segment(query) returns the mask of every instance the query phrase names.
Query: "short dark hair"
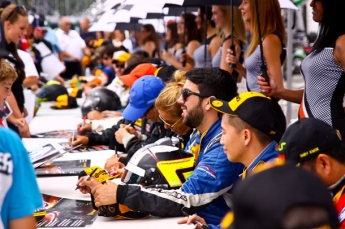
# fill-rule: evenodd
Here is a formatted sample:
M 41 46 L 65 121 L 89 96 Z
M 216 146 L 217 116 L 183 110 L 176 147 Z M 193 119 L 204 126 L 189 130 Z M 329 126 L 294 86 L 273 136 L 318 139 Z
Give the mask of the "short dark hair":
M 258 129 L 252 126 L 240 118 L 236 116 L 232 116 L 224 114 L 222 114 L 228 116 L 228 123 L 235 128 L 238 133 L 244 129 L 248 129 L 254 133 L 258 140 L 261 144 L 268 144 L 274 140 L 273 136 L 268 135 L 264 133 Z
M 111 58 L 112 58 L 115 51 L 116 51 L 116 47 L 112 44 L 107 44 L 100 54 L 101 58 L 102 57 L 105 55 L 106 55 Z
M 229 72 L 219 68 L 198 68 L 191 70 L 186 73 L 186 79 L 197 85 L 201 94 L 208 97 L 210 96 L 214 96 L 218 99 L 229 101 L 238 95 L 237 90 L 237 84 Z

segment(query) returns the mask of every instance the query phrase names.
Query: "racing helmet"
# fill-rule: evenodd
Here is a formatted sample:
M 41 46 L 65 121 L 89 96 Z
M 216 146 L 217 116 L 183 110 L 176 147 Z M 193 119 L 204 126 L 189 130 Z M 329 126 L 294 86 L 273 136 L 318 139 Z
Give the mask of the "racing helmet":
M 67 94 L 68 96 L 68 92 L 65 86 L 55 82 L 50 82 L 42 88 L 40 90 L 37 95 L 38 98 L 43 101 L 56 101 L 57 97 L 58 97 L 61 95 Z
M 192 173 L 194 169 L 194 156 L 172 145 L 158 145 L 154 143 L 146 146 L 137 151 L 129 161 L 122 174 L 121 181 L 128 184 L 140 184 L 144 186 L 149 186 L 159 188 L 171 189 L 178 188 L 183 184 Z
M 121 103 L 120 99 L 116 93 L 108 89 L 101 87 L 97 87 L 93 89 L 92 89 L 87 97 L 81 107 L 82 116 L 85 117 L 90 111 L 95 110 L 102 112 L 103 111 L 107 110 L 111 110 L 113 111 L 121 109 Z

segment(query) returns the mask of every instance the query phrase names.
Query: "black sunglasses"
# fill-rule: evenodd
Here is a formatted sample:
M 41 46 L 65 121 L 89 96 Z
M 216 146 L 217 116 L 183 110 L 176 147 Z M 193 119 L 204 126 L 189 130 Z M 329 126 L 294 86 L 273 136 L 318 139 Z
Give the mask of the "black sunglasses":
M 14 14 L 12 13 L 16 10 L 14 9 L 17 9 L 17 12 L 20 13 L 23 11 L 26 11 L 26 8 L 22 5 L 17 5 L 11 12 L 8 16 L 6 20 L 6 21 L 10 19 L 10 17 Z
M 115 64 L 116 68 L 124 68 L 125 66 L 125 64 L 117 63 Z
M 206 98 L 209 97 L 198 93 L 193 92 L 187 89 L 183 89 L 181 92 L 181 95 L 184 102 L 186 102 L 187 98 L 191 95 L 195 95 L 202 98 Z

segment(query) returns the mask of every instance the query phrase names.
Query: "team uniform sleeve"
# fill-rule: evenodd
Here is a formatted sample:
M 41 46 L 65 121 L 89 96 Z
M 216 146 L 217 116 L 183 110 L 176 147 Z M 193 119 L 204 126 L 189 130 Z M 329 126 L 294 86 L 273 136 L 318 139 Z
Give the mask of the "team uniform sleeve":
M 190 214 L 203 210 L 208 204 L 231 189 L 233 183 L 237 178 L 238 170 L 241 165 L 230 163 L 227 159 L 220 144 L 216 142 L 205 154 L 192 174 L 179 190 L 166 190 L 162 189 L 146 188 L 139 185 L 118 185 L 117 198 L 119 203 L 126 205 L 132 209 L 158 216 L 165 217 L 178 216 L 182 216 L 181 208 L 185 208 L 183 209 Z M 232 170 L 236 170 L 236 176 L 231 177 Z

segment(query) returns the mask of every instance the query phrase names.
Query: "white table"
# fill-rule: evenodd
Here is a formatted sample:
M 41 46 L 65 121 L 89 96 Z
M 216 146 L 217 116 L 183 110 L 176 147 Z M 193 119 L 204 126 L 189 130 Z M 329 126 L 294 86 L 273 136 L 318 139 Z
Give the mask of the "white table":
M 70 130 L 77 129 L 77 124 L 81 122 L 82 122 L 82 120 L 81 115 L 49 115 L 45 116 L 37 116 L 33 119 L 29 125 L 30 130 L 31 134 L 35 134 L 40 133 L 57 130 Z
M 91 228 L 99 229 L 110 228 L 140 229 L 164 228 L 165 229 L 189 229 L 194 228 L 194 225 L 178 225 L 177 221 L 183 217 L 167 218 L 160 218 L 151 216 L 143 220 L 117 220 L 100 216 L 96 219 Z M 57 177 L 41 177 L 37 179 L 41 193 L 65 198 L 83 200 L 90 200 L 90 195 L 84 195 L 78 191 L 75 191 L 77 176 L 65 176 Z M 57 160 L 64 160 L 87 159 L 91 159 L 91 166 L 97 165 L 103 167 L 105 163 L 105 160 L 114 154 L 114 150 L 104 150 L 106 151 L 101 151 L 78 153 L 67 153 Z M 45 141 L 61 142 L 62 139 L 23 139 L 23 143 L 27 149 L 32 148 Z
M 80 116 L 78 117 L 82 118 L 81 110 L 81 106 L 83 103 L 85 99 L 86 98 L 78 98 L 77 101 L 79 107 L 70 109 L 52 109 L 51 106 L 54 105 L 55 105 L 56 101 L 42 102 L 36 114 L 36 116 L 41 116 L 64 115 L 69 115 Z

